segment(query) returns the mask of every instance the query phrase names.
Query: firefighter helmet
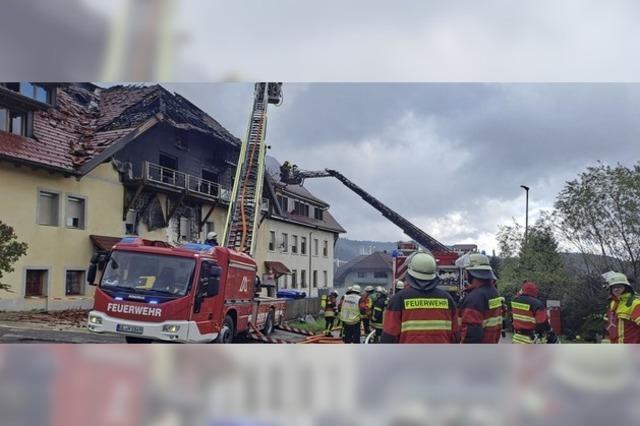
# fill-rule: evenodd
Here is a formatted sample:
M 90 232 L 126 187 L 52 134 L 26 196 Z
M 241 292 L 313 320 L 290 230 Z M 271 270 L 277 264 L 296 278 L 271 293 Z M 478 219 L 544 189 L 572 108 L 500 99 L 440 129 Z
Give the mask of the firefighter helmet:
M 615 285 L 624 285 L 632 288 L 626 276 L 622 273 L 615 272 L 611 271 L 601 275 L 607 281 L 607 285 L 609 289 Z
M 356 292 L 359 293 L 361 292 L 361 288 L 358 284 L 354 284 L 356 285 L 351 286 L 350 291 Z
M 207 234 L 207 240 L 213 240 L 217 238 L 217 233 L 212 231 Z
M 473 253 L 468 255 L 467 259 L 463 263 L 464 268 L 472 277 L 483 280 L 493 280 L 497 279 L 493 272 L 488 256 L 478 253 Z
M 374 291 L 374 287 L 370 285 L 368 286 L 366 286 L 364 290 L 365 292 L 370 293 Z
M 377 286 L 375 290 L 377 290 L 375 291 L 381 294 L 385 294 L 385 295 L 387 294 L 387 290 L 383 287 L 381 286 Z
M 403 281 L 402 280 L 398 280 L 396 283 L 396 290 L 399 290 L 404 289 L 405 285 Z
M 338 296 L 338 292 L 334 290 L 333 289 L 330 293 L 331 296 L 336 296 L 336 297 Z
M 437 266 L 435 258 L 431 255 L 425 252 L 416 252 L 411 257 L 408 268 L 408 274 L 417 280 L 428 281 L 435 279 Z

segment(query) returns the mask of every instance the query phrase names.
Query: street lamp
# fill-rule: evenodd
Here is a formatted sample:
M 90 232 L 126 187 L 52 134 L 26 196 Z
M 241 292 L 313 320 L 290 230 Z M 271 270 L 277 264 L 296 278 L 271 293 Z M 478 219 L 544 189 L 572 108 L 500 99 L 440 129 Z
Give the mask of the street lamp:
M 528 212 L 529 196 L 529 192 L 530 188 L 528 186 L 522 185 L 519 187 L 523 188 L 526 192 L 526 206 L 525 227 L 525 245 L 527 244 L 528 238 Z

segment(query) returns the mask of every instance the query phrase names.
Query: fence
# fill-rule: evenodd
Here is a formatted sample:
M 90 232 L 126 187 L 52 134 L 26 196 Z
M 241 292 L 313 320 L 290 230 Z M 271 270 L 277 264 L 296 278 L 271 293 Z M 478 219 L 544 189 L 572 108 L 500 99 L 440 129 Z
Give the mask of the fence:
M 320 308 L 320 298 L 316 298 L 294 299 L 287 301 L 286 310 L 286 319 L 291 320 L 299 318 L 309 314 L 312 315 L 318 315 Z

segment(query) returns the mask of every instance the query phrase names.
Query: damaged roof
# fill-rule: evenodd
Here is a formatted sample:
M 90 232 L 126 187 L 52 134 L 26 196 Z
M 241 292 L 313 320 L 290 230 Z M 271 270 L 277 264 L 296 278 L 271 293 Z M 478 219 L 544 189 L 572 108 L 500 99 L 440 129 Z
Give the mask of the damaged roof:
M 29 137 L 18 136 L 5 132 L 0 132 L 0 158 L 55 170 L 68 174 L 83 175 L 92 169 L 87 167 L 89 162 L 97 164 L 107 159 L 118 142 L 130 140 L 159 122 L 165 122 L 179 129 L 201 132 L 236 147 L 240 146 L 240 141 L 215 120 L 183 97 L 168 91 L 159 85 L 146 86 L 140 85 L 122 85 L 104 88 L 89 83 L 58 86 L 56 97 L 56 106 L 43 111 L 34 111 L 33 136 Z M 103 158 L 101 154 L 110 154 Z

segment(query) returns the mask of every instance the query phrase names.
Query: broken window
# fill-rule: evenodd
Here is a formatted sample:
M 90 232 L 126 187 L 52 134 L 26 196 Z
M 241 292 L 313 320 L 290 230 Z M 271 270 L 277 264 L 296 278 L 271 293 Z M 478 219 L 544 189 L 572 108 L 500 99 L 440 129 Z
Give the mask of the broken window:
M 85 270 L 68 270 L 66 273 L 66 278 L 65 295 L 80 295 L 84 294 Z
M 46 287 L 48 275 L 48 270 L 32 269 L 28 269 L 26 272 L 25 293 L 25 297 L 41 297 L 46 296 Z
M 59 194 L 45 191 L 39 191 L 38 208 L 38 214 L 37 223 L 41 225 L 58 226 L 59 223 L 58 219 L 59 205 Z
M 65 223 L 67 227 L 77 229 L 85 229 L 85 199 L 78 197 L 72 196 L 68 196 L 67 199 L 66 216 Z

